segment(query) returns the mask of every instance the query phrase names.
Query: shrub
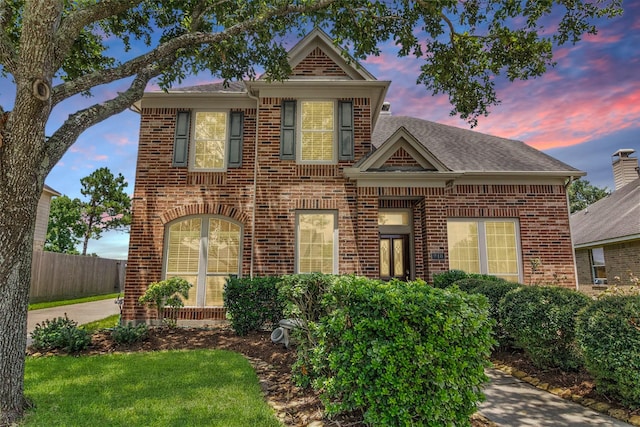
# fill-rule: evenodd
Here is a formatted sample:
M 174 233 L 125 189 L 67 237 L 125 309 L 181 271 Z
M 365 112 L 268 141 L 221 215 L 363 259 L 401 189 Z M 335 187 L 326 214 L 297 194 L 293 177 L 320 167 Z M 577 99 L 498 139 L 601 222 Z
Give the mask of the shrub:
M 617 295 L 602 298 L 595 302 L 580 313 L 577 324 L 577 338 L 583 351 L 587 369 L 593 376 L 600 391 L 614 395 L 633 410 L 640 407 L 640 295 L 629 295 L 623 296 Z
M 336 281 L 327 298 L 325 307 L 333 309 L 327 317 L 320 321 L 316 334 L 319 342 L 312 355 L 313 369 L 319 376 L 314 382 L 330 415 L 347 411 L 362 411 L 366 425 L 469 425 L 469 417 L 482 399 L 481 386 L 487 379 L 484 373 L 493 340 L 490 336 L 491 324 L 488 314 L 486 298 L 480 295 L 468 295 L 455 288 L 445 290 L 433 288 L 420 281 L 406 283 L 394 281 L 387 283 L 363 279 Z
M 588 305 L 591 300 L 585 295 L 569 289 L 555 287 L 523 286 L 507 293 L 500 304 L 499 315 L 506 331 L 529 356 L 535 365 L 542 368 L 551 368 L 556 367 L 568 370 L 578 369 L 583 363 L 581 353 L 575 339 L 575 322 L 578 311 Z
M 280 297 L 276 286 L 281 278 L 273 276 L 274 277 L 234 278 L 230 278 L 226 281 L 223 298 L 228 317 L 235 332 L 241 336 L 253 331 L 276 325 L 283 318 L 284 302 Z
M 327 307 L 323 301 L 327 293 L 337 279 L 344 280 L 355 276 L 346 276 L 342 277 L 318 273 L 283 276 L 278 284 L 278 291 L 285 304 L 284 315 L 298 324 L 297 328 L 292 331 L 292 335 L 297 344 L 297 360 L 292 367 L 294 381 L 301 386 L 308 386 L 313 377 L 310 368 L 310 352 L 316 344 L 314 332 L 319 319 L 327 314 Z
M 507 293 L 521 286 L 520 284 L 502 280 L 498 281 L 492 280 L 479 280 L 477 286 L 473 288 L 473 293 L 483 294 L 489 302 L 489 308 L 490 316 L 495 320 L 494 333 L 494 337 L 497 341 L 499 346 L 504 347 L 509 347 L 513 345 L 513 338 L 504 330 L 503 321 L 499 309 L 501 301 Z
M 469 293 L 474 292 L 474 289 L 480 285 L 484 285 L 486 283 L 502 283 L 507 281 L 493 276 L 477 274 L 469 274 L 466 278 L 458 280 L 452 284 L 459 287 L 463 291 Z
M 450 270 L 442 273 L 434 274 L 433 287 L 443 289 L 452 286 L 454 282 L 463 279 L 465 279 L 469 276 L 464 271 L 458 270 Z
M 111 330 L 112 339 L 118 344 L 129 344 L 145 340 L 148 336 L 148 328 L 146 324 L 142 323 L 135 326 L 130 322 L 126 325 L 118 325 Z
M 188 298 L 188 292 L 192 285 L 184 279 L 179 277 L 173 277 L 159 282 L 155 282 L 151 283 L 143 295 L 139 299 L 140 303 L 155 307 L 157 311 L 157 319 L 162 321 L 170 325 L 175 326 L 177 315 L 177 310 L 185 305 L 181 297 Z M 174 309 L 172 313 L 173 316 L 170 320 L 165 317 L 165 307 L 170 307 Z
M 37 324 L 31 335 L 33 342 L 32 346 L 38 350 L 44 350 L 61 349 L 67 352 L 74 352 L 86 349 L 91 341 L 91 337 L 89 333 L 78 327 L 77 322 L 69 319 L 65 313 L 65 317 L 59 317 L 52 320 L 47 320 Z

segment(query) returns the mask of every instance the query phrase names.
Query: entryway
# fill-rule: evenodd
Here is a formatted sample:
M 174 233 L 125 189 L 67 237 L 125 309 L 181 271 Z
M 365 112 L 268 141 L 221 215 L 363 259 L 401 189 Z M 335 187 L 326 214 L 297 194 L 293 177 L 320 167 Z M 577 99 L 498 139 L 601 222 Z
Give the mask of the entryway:
M 405 234 L 390 234 L 386 235 L 380 235 L 380 241 L 379 245 L 380 253 L 380 278 L 383 280 L 397 279 L 406 281 L 411 279 L 411 271 L 409 253 L 409 235 Z

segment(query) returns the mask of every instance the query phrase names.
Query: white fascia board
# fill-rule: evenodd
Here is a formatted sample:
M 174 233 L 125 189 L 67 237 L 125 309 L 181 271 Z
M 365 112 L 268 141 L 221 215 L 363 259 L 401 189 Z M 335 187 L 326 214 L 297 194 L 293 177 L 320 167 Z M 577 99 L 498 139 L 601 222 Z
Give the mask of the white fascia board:
M 614 238 L 578 244 L 574 244 L 574 249 L 585 249 L 603 246 L 612 244 L 623 243 L 631 241 L 640 240 L 640 234 L 633 234 L 631 235 L 623 236 Z

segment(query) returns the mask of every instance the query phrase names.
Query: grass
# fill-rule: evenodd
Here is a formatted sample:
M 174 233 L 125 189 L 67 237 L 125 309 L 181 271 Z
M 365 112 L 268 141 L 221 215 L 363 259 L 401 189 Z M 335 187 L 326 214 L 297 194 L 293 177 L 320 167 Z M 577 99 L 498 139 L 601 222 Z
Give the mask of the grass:
M 120 314 L 115 314 L 102 319 L 87 323 L 80 326 L 83 329 L 90 333 L 92 333 L 98 330 L 105 329 L 114 328 L 118 323 L 120 318 Z
M 193 350 L 122 354 L 82 357 L 61 356 L 57 357 L 27 358 L 25 373 L 25 394 L 33 401 L 35 408 L 28 411 L 21 426 L 155 426 L 176 426 L 277 427 L 281 426 L 270 407 L 264 402 L 255 372 L 247 361 L 239 354 L 221 350 Z
M 74 299 L 66 300 L 54 301 L 29 304 L 29 310 L 35 310 L 62 306 L 75 304 L 89 302 L 98 301 L 108 299 L 114 299 L 118 297 L 119 293 L 113 293 L 111 294 L 106 294 L 93 296 Z

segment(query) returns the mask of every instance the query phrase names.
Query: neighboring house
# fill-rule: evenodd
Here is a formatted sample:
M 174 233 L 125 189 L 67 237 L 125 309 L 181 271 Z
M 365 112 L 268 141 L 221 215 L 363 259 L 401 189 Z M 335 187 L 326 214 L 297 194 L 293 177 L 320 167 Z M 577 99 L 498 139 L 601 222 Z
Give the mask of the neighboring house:
M 581 211 L 572 214 L 570 218 L 575 251 L 579 286 L 588 292 L 590 285 L 629 284 L 629 272 L 640 277 L 640 180 L 638 172 L 638 159 L 630 156 L 636 151 L 632 149 L 622 149 L 613 154 L 613 164 L 615 191 Z M 618 276 L 620 280 L 614 280 Z
M 289 52 L 293 74 L 284 82 L 253 81 L 206 85 L 145 94 L 139 106 L 141 123 L 123 317 L 128 320 L 144 320 L 147 311 L 136 302 L 151 282 L 174 276 L 181 276 L 195 284 L 179 316 L 186 319 L 225 319 L 222 296 L 225 279 L 230 276 L 277 275 L 308 272 L 349 273 L 384 279 L 433 279 L 434 274 L 453 268 L 492 274 L 523 283 L 547 281 L 575 289 L 575 266 L 570 232 L 566 184 L 583 173 L 520 142 L 408 117 L 393 116 L 384 100 L 390 81 L 379 81 L 354 61 L 347 61 L 325 33 L 315 29 Z M 530 261 L 537 260 L 542 264 L 533 278 Z
M 34 250 L 43 250 L 47 232 L 50 207 L 52 197 L 60 196 L 62 194 L 45 184 L 40 198 L 38 204 L 36 216 L 36 222 L 34 236 Z

